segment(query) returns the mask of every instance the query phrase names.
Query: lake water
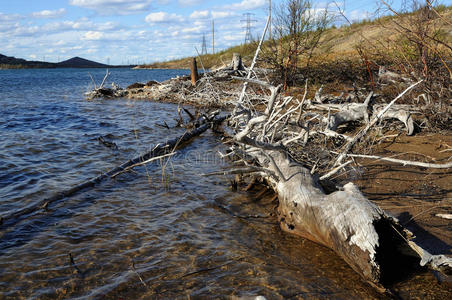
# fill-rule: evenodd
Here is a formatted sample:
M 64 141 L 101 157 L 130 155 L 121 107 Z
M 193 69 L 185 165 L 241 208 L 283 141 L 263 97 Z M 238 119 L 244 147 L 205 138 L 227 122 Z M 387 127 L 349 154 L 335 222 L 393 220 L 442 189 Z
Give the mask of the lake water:
M 282 232 L 273 213 L 276 205 L 271 192 L 259 187 L 249 192 L 230 190 L 228 178 L 221 176 L 199 176 L 232 167 L 229 162 L 220 159 L 216 152 L 225 150 L 218 135 L 208 131 L 182 149 L 171 159 L 141 167 L 56 202 L 24 218 L 12 226 L 0 226 L 0 299 L 169 299 L 250 297 L 260 295 L 273 299 L 301 298 L 316 299 L 351 299 L 385 298 L 365 282 L 331 251 L 306 240 Z M 164 129 L 156 124 L 175 124 L 176 106 L 172 104 L 123 99 L 86 101 L 82 94 L 92 87 L 89 73 L 100 84 L 106 70 L 70 69 L 50 69 L 46 70 L 0 70 L 0 217 L 4 217 L 101 174 L 149 149 L 156 144 L 184 133 L 182 128 Z M 113 69 L 107 85 L 113 81 L 123 87 L 135 82 L 160 81 L 189 73 L 185 70 L 143 70 Z M 398 285 L 398 293 L 403 298 L 420 297 L 436 283 L 431 273 L 425 273 Z M 116 144 L 118 149 L 110 149 L 97 141 L 100 136 Z M 435 296 L 441 296 L 441 288 L 437 288 Z

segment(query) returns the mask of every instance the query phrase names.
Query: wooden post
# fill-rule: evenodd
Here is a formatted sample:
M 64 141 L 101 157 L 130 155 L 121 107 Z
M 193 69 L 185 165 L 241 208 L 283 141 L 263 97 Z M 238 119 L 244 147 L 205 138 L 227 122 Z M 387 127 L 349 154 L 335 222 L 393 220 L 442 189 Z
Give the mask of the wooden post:
M 195 86 L 196 86 L 196 82 L 197 82 L 199 77 L 198 76 L 198 72 L 196 60 L 194 57 L 192 60 L 190 71 L 191 69 L 191 77 L 192 85 Z

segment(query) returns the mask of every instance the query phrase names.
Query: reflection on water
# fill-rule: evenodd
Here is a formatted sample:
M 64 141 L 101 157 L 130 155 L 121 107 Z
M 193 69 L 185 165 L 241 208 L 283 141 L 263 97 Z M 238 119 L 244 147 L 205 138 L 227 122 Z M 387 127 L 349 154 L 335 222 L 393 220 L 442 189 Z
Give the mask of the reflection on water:
M 313 243 L 282 232 L 273 214 L 276 204 L 270 191 L 262 193 L 263 186 L 249 192 L 234 192 L 228 186 L 228 179 L 223 176 L 200 176 L 230 167 L 229 162 L 218 159 L 217 151 L 224 151 L 217 136 L 207 131 L 169 160 L 160 161 L 121 175 L 52 205 L 38 214 L 0 232 L 0 299 L 34 298 L 45 299 L 66 298 L 124 299 L 227 298 L 263 295 L 269 299 L 362 299 L 383 298 L 331 251 Z M 80 99 L 45 101 L 38 100 L 27 103 L 8 102 L 2 110 L 0 152 L 0 215 L 5 216 L 27 204 L 32 203 L 100 174 L 150 148 L 154 144 L 181 134 L 183 129 L 161 129 L 156 123 L 174 123 L 176 105 L 147 102 L 131 102 L 126 100 L 87 102 Z M 444 289 L 437 284 L 429 272 L 396 287 L 404 298 L 432 295 L 415 287 L 424 286 L 436 296 L 442 296 Z M 118 150 L 107 148 L 97 140 L 100 135 L 118 145 Z

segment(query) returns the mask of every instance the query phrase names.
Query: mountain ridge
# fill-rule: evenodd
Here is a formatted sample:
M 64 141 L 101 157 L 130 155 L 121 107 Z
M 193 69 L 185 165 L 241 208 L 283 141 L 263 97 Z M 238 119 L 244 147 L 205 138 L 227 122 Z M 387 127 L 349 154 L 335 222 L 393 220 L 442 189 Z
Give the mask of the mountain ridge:
M 0 69 L 17 68 L 95 68 L 116 67 L 114 66 L 108 65 L 86 59 L 76 56 L 64 61 L 57 63 L 46 62 L 40 61 L 29 61 L 21 58 L 17 58 L 12 56 L 7 56 L 0 53 Z

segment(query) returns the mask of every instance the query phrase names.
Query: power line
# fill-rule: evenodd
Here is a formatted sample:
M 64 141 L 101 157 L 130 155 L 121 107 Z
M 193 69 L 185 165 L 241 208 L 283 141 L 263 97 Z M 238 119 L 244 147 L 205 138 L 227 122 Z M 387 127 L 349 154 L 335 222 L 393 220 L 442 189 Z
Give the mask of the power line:
M 269 4 L 268 10 L 268 14 L 270 19 L 268 31 L 269 40 L 271 40 L 271 22 L 272 24 L 271 17 L 272 19 L 271 13 L 272 3 L 271 5 L 271 0 L 268 0 Z
M 245 39 L 244 43 L 246 44 L 251 42 L 252 40 L 251 29 L 253 28 L 252 24 L 253 22 L 257 22 L 257 20 L 250 18 L 255 15 L 252 13 L 245 13 L 242 15 L 246 18 L 245 19 L 240 21 L 242 22 L 246 22 L 244 27 L 245 29 Z
M 212 54 L 215 54 L 215 30 L 214 21 L 212 18 Z

